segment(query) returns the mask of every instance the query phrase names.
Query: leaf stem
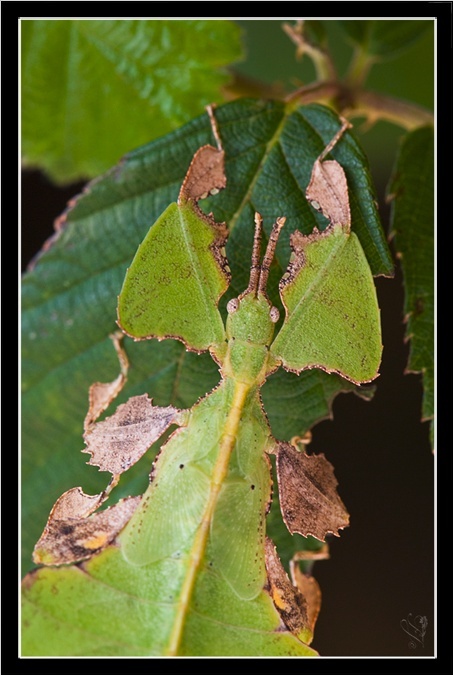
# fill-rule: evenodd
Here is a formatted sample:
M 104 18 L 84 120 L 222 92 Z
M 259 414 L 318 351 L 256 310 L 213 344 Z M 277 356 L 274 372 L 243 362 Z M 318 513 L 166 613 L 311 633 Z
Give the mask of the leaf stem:
M 323 81 L 310 84 L 296 90 L 285 97 L 285 102 L 289 104 L 293 102 L 298 105 L 303 104 L 307 104 L 313 102 L 317 102 L 328 101 L 333 103 L 334 99 L 338 96 L 340 87 L 338 83 L 334 81 Z
M 357 47 L 354 51 L 353 55 L 345 81 L 352 89 L 357 89 L 363 85 L 373 64 L 376 62 L 376 58 L 361 47 Z
M 312 44 L 305 34 L 303 20 L 298 20 L 294 26 L 289 24 L 284 23 L 282 28 L 297 47 L 296 56 L 299 58 L 306 54 L 312 61 L 315 68 L 317 79 L 319 81 L 323 81 L 336 79 L 336 70 L 328 52 L 318 45 Z
M 367 120 L 366 126 L 370 126 L 379 120 L 386 120 L 410 131 L 420 126 L 433 125 L 434 117 L 431 112 L 415 104 L 386 95 L 364 89 L 363 85 L 373 64 L 379 60 L 377 56 L 370 53 L 364 45 L 357 46 L 353 53 L 346 76 L 340 80 L 328 50 L 321 45 L 312 42 L 307 36 L 303 19 L 298 21 L 293 25 L 284 22 L 281 27 L 296 46 L 296 58 L 306 55 L 312 60 L 316 73 L 317 80 L 286 95 L 280 89 L 254 81 L 247 81 L 237 75 L 236 86 L 240 80 L 243 88 L 247 89 L 249 95 L 259 95 L 265 98 L 283 99 L 288 106 L 288 112 L 292 111 L 293 106 L 305 105 L 313 102 L 323 103 L 345 116 L 354 117 L 364 116 Z M 239 95 L 244 95 L 245 91 L 242 89 Z M 238 93 L 230 89 L 230 94 Z
M 329 82 L 318 82 L 299 89 L 288 95 L 285 100 L 289 105 L 293 103 L 299 105 L 314 102 L 325 102 L 335 108 L 337 112 L 349 117 L 363 116 L 367 118 L 370 125 L 379 120 L 389 121 L 410 131 L 420 126 L 433 124 L 434 118 L 431 112 L 415 104 L 383 94 L 352 87 L 340 82 L 331 81 Z
M 350 116 L 365 116 L 371 124 L 379 120 L 386 120 L 403 127 L 409 131 L 421 126 L 429 125 L 433 125 L 434 121 L 434 117 L 432 113 L 426 109 L 403 100 L 375 92 L 362 90 L 358 91 L 354 99 L 354 104 L 353 109 L 344 112 Z

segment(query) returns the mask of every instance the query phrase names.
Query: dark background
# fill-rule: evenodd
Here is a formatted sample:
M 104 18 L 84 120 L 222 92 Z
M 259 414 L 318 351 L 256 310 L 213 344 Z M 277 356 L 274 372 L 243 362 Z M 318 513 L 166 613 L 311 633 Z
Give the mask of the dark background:
M 398 264 L 394 279 L 377 278 L 376 282 L 381 310 L 384 350 L 381 371 L 373 401 L 366 402 L 352 394 L 338 396 L 333 405 L 333 420 L 322 421 L 313 430 L 312 452 L 324 452 L 335 468 L 340 494 L 351 515 L 351 526 L 330 541 L 331 560 L 315 564 L 314 573 L 322 589 L 323 601 L 313 645 L 323 656 L 429 656 L 433 654 L 436 630 L 435 622 L 434 533 L 435 460 L 429 444 L 429 423 L 420 422 L 422 394 L 421 375 L 404 373 L 410 347 L 405 341 L 402 276 Z M 84 182 L 58 189 L 38 171 L 25 170 L 22 179 L 22 264 L 24 269 L 53 231 L 53 221 L 64 209 L 68 200 L 79 192 Z M 246 29 L 247 61 L 239 67 L 243 73 L 272 82 L 285 73 L 284 83 L 311 77 L 310 63 L 295 63 L 293 48 L 282 32 L 278 21 L 240 21 Z M 399 91 L 391 92 L 432 109 L 434 79 L 432 34 L 428 33 L 412 48 L 393 61 L 376 66 L 370 78 L 370 88 L 388 90 L 394 67 L 403 69 L 404 78 L 397 77 Z M 379 122 L 375 128 L 358 137 L 369 155 L 378 192 L 383 225 L 388 233 L 389 212 L 385 202 L 385 187 L 391 173 L 397 144 L 403 130 Z M 429 624 L 423 645 L 409 648 L 409 639 L 399 623 L 410 614 L 426 616 Z M 345 62 L 350 52 L 339 44 L 338 62 Z

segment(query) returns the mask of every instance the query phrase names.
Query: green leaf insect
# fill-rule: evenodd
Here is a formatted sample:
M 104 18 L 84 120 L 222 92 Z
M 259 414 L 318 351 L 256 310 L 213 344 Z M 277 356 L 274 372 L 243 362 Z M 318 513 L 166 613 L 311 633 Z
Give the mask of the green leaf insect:
M 319 606 L 319 592 L 294 563 L 289 579 L 266 532 L 266 517 L 272 498 L 271 455 L 275 456 L 280 507 L 289 532 L 324 540 L 329 533 L 336 535 L 349 524 L 349 516 L 337 492 L 333 468 L 323 455 L 310 456 L 295 445 L 273 438 L 259 392 L 268 377 L 280 367 L 297 373 L 313 367 L 336 373 L 358 384 L 376 378 L 381 356 L 380 318 L 372 276 L 356 235 L 351 232 L 346 178 L 340 164 L 324 159 L 348 127 L 346 122 L 315 163 L 306 198 L 331 221 L 326 230 L 305 235 L 297 231 L 291 235 L 292 256 L 279 288 L 286 314 L 280 329 L 275 331 L 280 315 L 268 298 L 266 287 L 279 235 L 286 218 L 277 217 L 263 252 L 262 217 L 256 213 L 249 283 L 243 293 L 228 302 L 225 325 L 217 304 L 229 285 L 230 271 L 225 257 L 226 227 L 201 211 L 197 201 L 226 187 L 223 152 L 212 109 L 208 109 L 217 146 L 204 146 L 195 153 L 176 203 L 170 205 L 148 232 L 127 272 L 118 303 L 118 322 L 123 332 L 137 340 L 174 338 L 181 340 L 189 351 L 209 351 L 219 367 L 221 379 L 217 387 L 188 410 L 156 407 L 146 395 L 132 397 L 104 421 L 96 421 L 121 389 L 127 374 L 127 360 L 117 335 L 114 339 L 123 372 L 113 383 L 92 385 L 84 436 L 91 463 L 113 476 L 105 492 L 90 498 L 77 487 L 62 496 L 54 508 L 34 554 L 35 562 L 58 566 L 38 569 L 25 578 L 25 603 L 41 605 L 44 587 L 59 583 L 61 591 L 70 588 L 63 618 L 88 634 L 94 621 L 92 613 L 82 619 L 77 599 L 89 592 L 96 596 L 97 619 L 125 616 L 107 637 L 82 639 L 87 654 L 230 655 L 317 655 L 309 646 Z M 177 425 L 160 450 L 152 468 L 150 484 L 142 498 L 130 498 L 96 513 L 120 478 L 166 430 Z M 42 623 L 35 618 L 26 632 L 30 651 L 37 650 Z M 42 622 L 51 630 L 55 610 L 47 602 Z M 74 653 L 74 644 L 66 635 L 58 653 Z M 127 638 L 131 617 L 139 624 L 133 637 Z M 146 636 L 145 643 L 138 645 L 136 634 Z

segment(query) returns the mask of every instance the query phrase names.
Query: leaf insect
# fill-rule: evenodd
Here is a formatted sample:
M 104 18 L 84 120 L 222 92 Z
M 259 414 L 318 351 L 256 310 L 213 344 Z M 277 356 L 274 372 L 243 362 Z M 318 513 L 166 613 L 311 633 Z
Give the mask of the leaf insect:
M 280 232 L 287 219 L 277 216 L 262 256 L 263 221 L 256 212 L 249 282 L 242 294 L 228 302 L 225 325 L 217 304 L 229 285 L 230 273 L 224 253 L 228 227 L 200 211 L 199 200 L 225 187 L 224 154 L 212 108 L 207 108 L 217 146 L 205 145 L 194 154 L 176 203 L 170 205 L 150 229 L 127 272 L 118 301 L 118 323 L 123 332 L 136 340 L 173 338 L 182 341 L 189 351 L 209 351 L 219 366 L 221 382 L 189 410 L 156 407 L 146 395 L 133 397 L 103 422 L 94 421 L 124 385 L 125 378 L 110 386 L 96 385 L 85 431 L 86 450 L 91 456 L 89 463 L 111 472 L 114 481 L 146 452 L 152 443 L 171 425 L 177 425 L 154 462 L 149 487 L 122 530 L 112 534 L 129 564 L 139 568 L 166 559 L 178 560 L 175 617 L 166 653 L 177 654 L 188 613 L 205 569 L 215 570 L 241 600 L 252 601 L 267 587 L 287 629 L 298 635 L 306 629 L 308 615 L 296 581 L 288 584 L 273 545 L 266 537 L 265 517 L 270 505 L 272 484 L 269 455 L 275 455 L 282 516 L 290 532 L 325 540 L 327 533 L 336 534 L 349 523 L 349 516 L 338 494 L 332 466 L 323 455 L 311 456 L 291 444 L 273 438 L 259 392 L 270 374 L 280 367 L 297 373 L 316 367 L 360 384 L 376 378 L 381 356 L 380 318 L 372 276 L 357 236 L 351 230 L 347 184 L 343 169 L 335 160 L 324 160 L 349 126 L 345 123 L 314 164 L 306 198 L 330 220 L 327 229 L 306 235 L 296 230 L 291 236 L 292 257 L 278 289 L 286 312 L 281 328 L 274 335 L 279 313 L 268 298 L 266 286 Z M 123 368 L 126 357 L 116 343 Z

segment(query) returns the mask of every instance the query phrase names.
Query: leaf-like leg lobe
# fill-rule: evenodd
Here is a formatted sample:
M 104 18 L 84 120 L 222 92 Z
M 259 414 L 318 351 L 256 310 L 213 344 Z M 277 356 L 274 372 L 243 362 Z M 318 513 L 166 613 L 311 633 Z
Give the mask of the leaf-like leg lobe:
M 328 462 L 323 454 L 310 456 L 303 452 L 299 451 L 290 444 L 281 442 L 276 450 L 277 460 L 277 472 L 281 509 L 284 520 L 291 534 L 298 533 L 304 536 L 310 535 L 324 542 L 328 533 L 339 536 L 338 530 L 349 525 L 349 515 L 336 490 L 338 484 L 334 474 L 332 465 Z

